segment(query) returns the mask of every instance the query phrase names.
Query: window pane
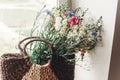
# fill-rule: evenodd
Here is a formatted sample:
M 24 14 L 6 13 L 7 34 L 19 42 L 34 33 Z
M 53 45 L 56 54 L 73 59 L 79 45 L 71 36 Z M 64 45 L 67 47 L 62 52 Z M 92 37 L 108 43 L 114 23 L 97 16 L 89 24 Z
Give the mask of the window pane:
M 38 11 L 41 9 L 44 4 L 46 4 L 47 8 L 46 6 L 47 9 L 51 9 L 52 7 L 57 6 L 57 0 L 0 0 L 0 48 L 3 48 L 0 50 L 0 54 L 7 52 L 13 52 L 17 51 L 18 52 L 15 47 L 16 46 L 17 46 L 18 41 L 22 38 L 20 37 L 24 37 L 22 34 L 22 36 L 19 34 L 29 33 L 31 28 L 32 28 L 37 12 Z

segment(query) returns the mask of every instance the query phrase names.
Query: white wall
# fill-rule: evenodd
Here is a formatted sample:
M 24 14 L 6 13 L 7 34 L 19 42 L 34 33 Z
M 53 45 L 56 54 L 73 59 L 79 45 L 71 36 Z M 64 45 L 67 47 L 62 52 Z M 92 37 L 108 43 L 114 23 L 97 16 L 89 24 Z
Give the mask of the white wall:
M 75 80 L 108 80 L 109 67 L 110 61 L 111 53 L 113 38 L 115 23 L 116 12 L 117 6 L 117 1 L 119 0 L 73 0 L 72 3 L 73 8 L 80 7 L 80 6 L 85 8 L 89 8 L 89 12 L 91 12 L 91 14 L 98 18 L 99 16 L 103 16 L 104 27 L 102 28 L 104 29 L 103 36 L 103 46 L 98 46 L 95 50 L 93 54 L 89 55 L 90 56 L 86 58 L 91 59 L 87 61 L 89 62 L 86 62 L 87 63 L 81 66 L 83 67 L 77 66 L 76 65 L 75 76 Z M 82 62 L 79 62 L 80 66 L 82 63 Z M 85 62 L 85 61 L 84 60 L 83 64 Z M 89 71 L 87 69 L 88 67 Z

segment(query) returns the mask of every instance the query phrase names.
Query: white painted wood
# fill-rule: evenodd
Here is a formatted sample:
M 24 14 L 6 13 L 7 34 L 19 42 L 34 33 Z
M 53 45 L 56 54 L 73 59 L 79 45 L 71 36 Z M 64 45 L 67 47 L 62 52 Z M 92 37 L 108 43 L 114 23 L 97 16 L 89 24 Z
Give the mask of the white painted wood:
M 77 66 L 76 65 L 75 74 L 75 80 L 108 80 L 109 69 L 111 54 L 113 39 L 115 24 L 116 15 L 117 5 L 118 0 L 72 0 L 73 8 L 80 7 L 85 8 L 83 9 L 89 8 L 89 11 L 87 15 L 89 15 L 93 17 L 98 18 L 99 16 L 103 16 L 103 20 L 104 24 L 103 29 L 104 31 L 102 35 L 103 37 L 103 46 L 97 46 L 97 47 L 93 53 L 94 54 L 91 54 L 87 57 L 88 56 L 84 56 L 86 57 L 91 60 L 80 62 L 77 63 L 82 64 L 83 64 L 83 67 Z M 91 70 L 88 71 L 86 70 L 87 68 Z M 88 66 L 90 67 L 87 67 Z

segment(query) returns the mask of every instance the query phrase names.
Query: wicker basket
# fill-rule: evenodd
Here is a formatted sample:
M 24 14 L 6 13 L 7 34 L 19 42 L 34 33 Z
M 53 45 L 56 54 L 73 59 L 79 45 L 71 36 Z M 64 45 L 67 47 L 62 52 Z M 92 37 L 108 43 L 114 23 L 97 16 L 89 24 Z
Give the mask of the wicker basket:
M 25 73 L 29 70 L 32 65 L 32 64 L 28 56 L 23 55 L 25 54 L 13 53 L 5 53 L 7 54 L 3 54 L 0 58 L 0 70 L 1 76 L 0 74 L 1 78 L 0 80 L 21 80 L 23 76 L 24 74 L 25 76 Z M 21 44 L 25 41 L 30 40 L 35 38 L 39 38 L 37 37 L 30 37 L 26 38 L 19 42 L 18 46 L 22 53 L 23 53 L 23 49 L 21 48 Z
M 59 80 L 74 80 L 74 71 L 75 67 L 74 63 L 70 64 L 72 63 L 66 62 L 65 58 L 61 57 L 63 56 L 53 55 L 53 58 L 51 62 L 52 69 L 57 77 L 58 77 Z M 74 59 L 75 57 L 75 55 L 73 54 L 69 55 L 65 55 L 70 59 Z
M 48 41 L 42 40 L 38 37 L 29 37 L 27 38 L 26 38 L 19 42 L 18 46 L 21 52 L 22 53 L 23 53 L 22 55 L 18 54 L 14 54 L 10 53 L 2 55 L 0 59 L 1 79 L 2 80 L 74 80 L 74 65 L 72 65 L 66 62 L 63 57 L 54 55 L 53 53 L 54 53 L 51 45 Z M 50 61 L 44 65 L 42 65 L 32 64 L 32 63 L 29 58 L 26 51 L 26 46 L 30 43 L 34 41 L 41 41 L 47 43 L 50 48 L 52 53 L 52 57 Z M 21 44 L 25 41 L 27 40 L 31 40 L 27 42 L 24 46 L 24 48 L 21 47 Z M 74 58 L 75 56 L 73 55 L 67 56 L 70 58 Z
M 51 60 L 49 60 L 48 63 L 47 63 L 43 65 L 33 64 L 28 72 L 23 76 L 22 80 L 58 80 L 51 68 Z M 41 41 L 47 44 L 51 50 L 52 56 L 53 54 L 53 50 L 52 46 L 48 41 L 37 38 L 35 39 L 33 39 L 26 43 L 24 47 L 24 51 L 23 51 L 26 56 L 28 56 L 26 50 L 26 46 L 31 43 L 35 41 Z
M 25 76 L 25 74 L 29 69 L 31 65 L 31 63 L 29 59 L 29 57 L 17 54 L 13 54 L 12 53 L 8 54 L 5 54 L 1 56 L 1 62 L 0 60 L 1 67 L 0 65 L 1 69 L 0 71 L 2 71 L 1 74 L 2 72 L 1 76 L 1 79 L 0 80 L 21 80 L 23 76 L 24 74 Z

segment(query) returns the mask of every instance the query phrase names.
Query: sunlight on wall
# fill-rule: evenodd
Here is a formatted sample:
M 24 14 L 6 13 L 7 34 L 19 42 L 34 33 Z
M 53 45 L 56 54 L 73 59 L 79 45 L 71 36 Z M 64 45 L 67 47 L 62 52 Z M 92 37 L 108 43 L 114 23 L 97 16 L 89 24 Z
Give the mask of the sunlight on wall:
M 1 49 L 0 51 L 0 55 L 7 52 L 14 52 L 18 51 L 16 49 L 18 43 L 21 38 L 19 37 L 24 37 L 20 35 L 21 33 L 26 34 L 24 33 L 29 33 L 31 28 L 32 28 L 37 12 L 46 4 L 46 9 L 50 9 L 55 6 L 57 5 L 57 0 L 49 0 L 51 1 L 43 0 L 0 0 L 0 42 L 3 42 L 1 43 L 0 44 Z
M 12 27 L 13 26 L 19 26 L 17 27 L 23 26 L 27 27 L 28 26 L 32 26 L 33 23 L 37 12 L 38 11 L 44 6 L 42 5 L 46 5 L 46 9 L 50 9 L 55 6 L 57 6 L 57 0 L 48 1 L 46 0 L 26 0 L 28 1 L 24 0 L 20 1 L 22 0 L 13 0 L 11 1 L 7 0 L 3 1 L 5 0 L 0 0 L 0 21 L 4 22 L 6 25 L 7 23 L 7 25 Z

